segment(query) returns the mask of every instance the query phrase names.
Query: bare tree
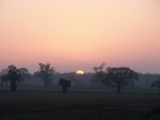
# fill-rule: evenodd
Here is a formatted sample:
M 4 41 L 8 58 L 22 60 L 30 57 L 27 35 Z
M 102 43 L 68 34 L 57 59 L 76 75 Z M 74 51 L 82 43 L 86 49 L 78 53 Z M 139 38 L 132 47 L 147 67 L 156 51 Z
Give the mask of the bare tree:
M 93 67 L 93 69 L 95 72 L 95 76 L 97 80 L 101 82 L 101 86 L 103 89 L 104 84 L 105 72 L 103 71 L 105 66 L 105 65 L 104 61 L 99 67 Z
M 107 69 L 107 73 L 108 77 L 111 81 L 111 82 L 117 86 L 117 91 L 115 92 L 120 93 L 121 93 L 121 87 L 124 86 L 129 85 L 127 84 L 133 83 L 133 80 L 138 80 L 138 74 L 134 71 L 129 68 L 125 67 L 115 67 L 111 68 L 113 67 L 108 67 Z
M 52 80 L 52 76 L 55 72 L 55 68 L 50 66 L 52 65 L 48 63 L 47 64 L 39 63 L 40 69 L 39 67 L 40 70 L 34 73 L 34 75 L 39 77 L 43 80 L 45 88 L 46 87 L 47 87 L 51 84 Z

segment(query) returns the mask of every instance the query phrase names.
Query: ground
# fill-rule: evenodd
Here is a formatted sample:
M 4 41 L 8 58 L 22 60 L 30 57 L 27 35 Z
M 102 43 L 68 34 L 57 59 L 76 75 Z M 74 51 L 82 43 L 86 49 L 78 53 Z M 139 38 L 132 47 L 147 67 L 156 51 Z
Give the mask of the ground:
M 153 110 L 160 108 L 160 95 L 141 95 L 117 94 L 95 93 L 35 93 L 27 92 L 29 93 L 17 92 L 13 93 L 9 92 L 0 92 L 0 119 L 3 120 L 148 120 L 155 119 L 159 120 L 157 113 L 151 114 Z

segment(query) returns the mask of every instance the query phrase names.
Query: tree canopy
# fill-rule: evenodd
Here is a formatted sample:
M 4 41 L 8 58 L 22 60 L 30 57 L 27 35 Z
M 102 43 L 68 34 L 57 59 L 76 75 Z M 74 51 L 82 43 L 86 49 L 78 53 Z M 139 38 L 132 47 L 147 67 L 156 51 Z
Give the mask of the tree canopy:
M 105 63 L 103 62 L 100 66 L 96 67 L 93 67 L 94 72 L 95 70 L 95 75 L 92 76 L 95 76 L 95 79 L 101 82 L 101 86 L 103 89 L 104 83 L 105 72 L 104 71 Z
M 3 82 L 7 82 L 6 83 L 10 82 L 10 90 L 14 92 L 17 90 L 17 82 L 20 83 L 24 81 L 26 79 L 24 78 L 31 77 L 29 72 L 27 68 L 19 68 L 19 70 L 16 66 L 12 65 L 10 65 L 6 68 L 8 69 L 4 69 L 2 70 L 0 76 L 1 74 L 1 81 L 3 85 Z
M 62 88 L 63 93 L 64 92 L 67 92 L 68 91 L 68 87 L 71 87 L 71 82 L 72 81 L 68 80 L 62 78 L 60 79 L 59 80 L 59 84 Z
M 9 67 L 8 65 L 7 71 L 7 75 L 10 81 L 10 87 L 11 91 L 15 92 L 17 89 L 17 81 L 20 82 L 20 79 L 21 75 L 19 71 L 14 65 L 10 65 Z
M 55 72 L 55 68 L 50 66 L 52 65 L 48 63 L 47 64 L 39 63 L 39 71 L 35 72 L 34 75 L 42 79 L 44 83 L 44 86 L 47 87 L 51 84 L 52 80 L 52 76 Z
M 133 81 L 134 80 L 138 80 L 138 74 L 134 71 L 129 68 L 125 67 L 108 67 L 106 71 L 107 71 L 107 76 L 109 77 L 107 77 L 116 87 L 117 85 L 117 91 L 115 92 L 120 93 L 121 93 L 121 88 L 122 86 L 126 86 L 131 83 L 132 85 Z

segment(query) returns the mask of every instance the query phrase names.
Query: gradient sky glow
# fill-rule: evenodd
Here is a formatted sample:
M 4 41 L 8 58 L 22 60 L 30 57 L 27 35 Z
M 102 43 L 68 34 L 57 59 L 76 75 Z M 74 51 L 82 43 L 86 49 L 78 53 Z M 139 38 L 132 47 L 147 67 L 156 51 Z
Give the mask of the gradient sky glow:
M 67 72 L 76 71 L 80 69 L 88 72 L 92 72 L 94 66 L 99 66 L 102 62 L 106 62 L 106 66 L 126 66 L 138 72 L 147 73 L 145 72 L 154 73 L 160 73 L 160 1 L 156 0 L 0 0 L 0 54 L 1 52 L 0 61 L 0 70 L 6 68 L 8 65 L 13 64 L 18 67 L 27 67 L 32 73 L 39 69 L 38 63 L 45 63 L 49 62 L 60 72 Z

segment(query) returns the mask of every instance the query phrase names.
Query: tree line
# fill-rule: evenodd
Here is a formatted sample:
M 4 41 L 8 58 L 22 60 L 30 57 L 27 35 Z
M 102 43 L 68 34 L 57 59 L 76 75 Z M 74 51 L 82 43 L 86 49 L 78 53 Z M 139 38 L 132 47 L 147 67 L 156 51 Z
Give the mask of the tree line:
M 127 67 L 107 67 L 105 70 L 105 63 L 103 62 L 100 66 L 97 67 L 93 67 L 94 71 L 95 71 L 92 75 L 92 81 L 99 81 L 101 82 L 101 86 L 102 88 L 105 87 L 116 87 L 116 93 L 121 93 L 121 88 L 123 87 L 127 87 L 129 85 L 134 86 L 134 81 L 140 80 L 139 79 L 139 74 L 133 70 Z M 158 87 L 159 89 L 159 95 L 160 93 L 160 75 L 151 85 L 151 87 Z
M 105 68 L 105 63 L 103 63 L 99 65 L 101 66 L 95 67 L 93 67 L 94 73 L 91 74 L 91 82 L 98 81 L 100 81 L 101 85 L 102 88 L 107 87 L 116 87 L 116 93 L 121 93 L 121 88 L 129 85 L 134 86 L 134 82 L 138 80 L 139 78 L 139 77 L 138 73 L 127 67 L 109 67 Z M 0 75 L 1 83 L 5 82 L 9 82 L 10 84 L 10 89 L 13 93 L 14 92 L 17 90 L 17 83 L 20 83 L 27 79 L 31 78 L 31 74 L 30 74 L 28 69 L 23 67 L 24 68 L 17 68 L 17 67 L 13 65 L 9 65 L 6 69 L 3 69 L 0 73 Z M 50 65 L 52 64 L 46 63 L 48 64 L 39 63 L 39 70 L 34 73 L 33 76 L 40 78 L 43 82 L 44 86 L 47 87 L 51 84 L 52 80 L 54 79 L 53 76 L 56 72 L 55 68 Z M 69 80 L 62 78 L 60 78 L 58 84 L 62 87 L 62 91 L 65 92 L 69 91 L 68 90 L 68 87 L 71 87 L 71 79 Z M 154 87 L 158 87 L 159 89 L 159 94 L 160 92 L 160 77 L 154 82 L 153 82 L 151 86 Z
M 3 69 L 0 74 L 1 82 L 1 83 L 5 82 L 9 82 L 10 84 L 10 91 L 15 92 L 17 91 L 17 83 L 20 83 L 24 81 L 25 79 L 30 78 L 31 78 L 31 74 L 30 74 L 28 69 L 26 68 L 17 68 L 17 67 L 13 65 L 10 65 L 6 68 L 8 69 Z M 53 77 L 52 77 L 55 72 L 55 68 L 50 65 L 52 64 L 46 63 L 48 64 L 39 63 L 39 71 L 36 72 L 32 75 L 40 78 L 41 78 L 42 81 L 43 79 L 43 83 L 45 87 L 47 87 L 51 84 Z M 71 82 L 68 80 L 62 79 L 62 77 L 59 81 L 59 85 L 62 86 L 63 90 L 63 92 L 67 92 L 68 91 L 68 87 L 72 86 L 71 85 Z

